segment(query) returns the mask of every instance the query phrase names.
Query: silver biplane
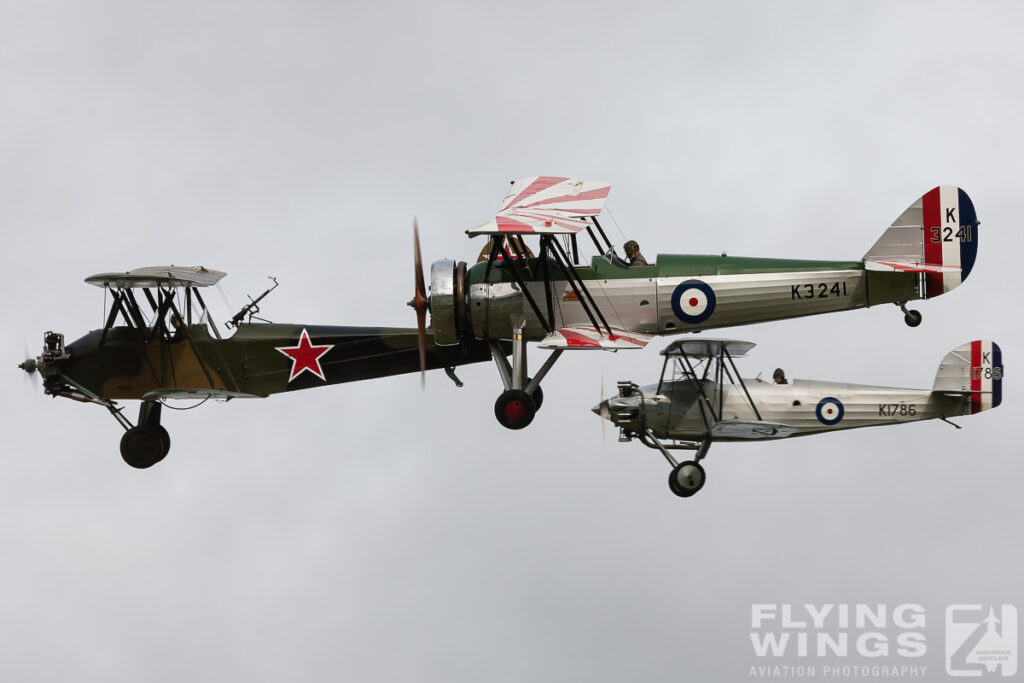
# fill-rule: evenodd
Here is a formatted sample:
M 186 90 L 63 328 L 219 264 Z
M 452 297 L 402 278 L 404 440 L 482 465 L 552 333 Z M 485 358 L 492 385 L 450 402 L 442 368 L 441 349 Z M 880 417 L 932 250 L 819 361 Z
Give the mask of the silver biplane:
M 975 207 L 965 191 L 953 185 L 936 186 L 912 203 L 888 228 L 862 258 L 842 261 L 670 254 L 661 252 L 650 264 L 627 262 L 618 257 L 598 219 L 611 188 L 607 182 L 540 176 L 514 181 L 496 216 L 466 234 L 490 238 L 475 265 L 444 258 L 431 264 L 428 297 L 417 234 L 415 241 L 415 298 L 408 303 L 416 310 L 422 355 L 425 349 L 427 312 L 435 345 L 448 346 L 478 342 L 491 345 L 503 388 L 494 405 L 495 418 L 505 427 L 519 430 L 530 424 L 542 401 L 541 382 L 563 351 L 642 349 L 655 337 L 892 304 L 902 309 L 907 325 L 920 325 L 921 313 L 906 308 L 909 301 L 934 298 L 959 286 L 969 275 L 977 257 L 979 230 Z M 540 367 L 527 372 L 527 342 L 550 352 Z M 592 242 L 597 252 L 589 261 L 582 255 L 586 242 Z M 497 344 L 511 341 L 511 364 Z M 523 238 L 538 238 L 532 249 Z
M 1001 404 L 1003 371 L 1001 351 L 995 342 L 980 340 L 968 342 L 948 353 L 940 364 L 931 390 L 906 389 L 798 379 L 782 383 L 741 379 L 733 360 L 747 354 L 756 344 L 744 341 L 709 339 L 676 340 L 663 350 L 664 362 L 660 382 L 642 387 L 630 381 L 618 382 L 618 396 L 604 400 L 591 410 L 620 428 L 620 441 L 638 440 L 646 446 L 660 451 L 672 467 L 668 487 L 679 497 L 690 497 L 702 488 L 707 477 L 701 463 L 712 443 L 779 439 L 854 428 L 936 419 L 949 422 L 949 418 L 974 414 L 996 407 Z M 680 462 L 673 457 L 672 450 L 694 450 L 694 459 Z

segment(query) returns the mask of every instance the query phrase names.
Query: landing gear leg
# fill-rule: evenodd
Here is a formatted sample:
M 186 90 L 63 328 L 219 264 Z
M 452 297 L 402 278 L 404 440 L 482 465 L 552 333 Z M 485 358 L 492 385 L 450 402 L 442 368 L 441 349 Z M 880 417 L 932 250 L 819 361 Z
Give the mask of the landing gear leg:
M 898 303 L 899 307 L 904 314 L 904 320 L 907 325 L 911 327 L 916 327 L 920 325 L 922 321 L 922 316 L 920 312 L 911 309 L 907 309 L 905 303 Z
M 126 431 L 120 442 L 120 450 L 122 457 L 127 464 L 137 469 L 145 469 L 151 467 L 161 461 L 169 453 L 170 439 L 168 432 L 160 423 L 161 403 L 154 401 L 145 401 L 141 404 L 138 424 Z
M 706 439 L 699 444 L 694 459 L 682 462 L 677 462 L 662 443 L 655 436 L 648 428 L 645 433 L 641 435 L 641 440 L 645 445 L 652 446 L 660 451 L 672 467 L 668 480 L 670 490 L 677 496 L 684 498 L 690 497 L 697 493 L 703 486 L 706 480 L 706 472 L 699 462 L 706 456 L 711 444 L 710 439 Z
M 668 479 L 669 488 L 677 496 L 684 498 L 690 497 L 697 493 L 703 486 L 706 480 L 706 473 L 699 461 L 705 457 L 712 441 L 706 439 L 699 444 L 694 460 L 685 461 L 674 465 Z
M 513 333 L 512 365 L 510 365 L 499 345 L 495 341 L 490 344 L 491 351 L 505 390 L 499 396 L 495 403 L 494 410 L 497 420 L 508 429 L 522 429 L 530 424 L 543 402 L 543 392 L 539 384 L 563 351 L 558 349 L 551 354 L 534 377 L 527 377 L 527 365 L 526 346 L 523 337 L 523 324 L 515 326 Z

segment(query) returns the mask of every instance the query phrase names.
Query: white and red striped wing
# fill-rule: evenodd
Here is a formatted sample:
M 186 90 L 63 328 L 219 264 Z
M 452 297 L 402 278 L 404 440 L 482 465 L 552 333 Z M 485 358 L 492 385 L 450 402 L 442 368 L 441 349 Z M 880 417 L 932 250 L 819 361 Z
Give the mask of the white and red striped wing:
M 594 349 L 601 350 L 642 349 L 652 340 L 652 335 L 630 332 L 612 328 L 611 336 L 606 331 L 598 332 L 594 327 L 586 326 L 568 326 L 556 330 L 543 339 L 538 345 L 539 348 L 552 349 Z
M 562 234 L 579 232 L 586 227 L 581 218 L 600 215 L 611 187 L 609 182 L 590 181 L 561 177 L 542 176 L 521 179 L 514 182 L 509 192 L 503 201 L 501 209 L 494 219 L 466 232 L 472 236 L 482 234 L 526 233 L 535 234 Z

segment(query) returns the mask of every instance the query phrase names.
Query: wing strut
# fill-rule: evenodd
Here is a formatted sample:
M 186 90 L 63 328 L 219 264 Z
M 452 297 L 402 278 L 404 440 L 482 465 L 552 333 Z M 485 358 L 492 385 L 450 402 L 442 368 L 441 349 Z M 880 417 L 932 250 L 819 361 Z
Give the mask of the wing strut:
M 569 283 L 598 333 L 601 333 L 600 326 L 594 316 L 589 309 L 580 293 L 581 289 L 587 300 L 611 338 L 615 336 L 595 301 L 562 247 L 557 241 L 550 242 L 554 247 L 554 253 L 559 264 L 564 273 L 568 269 L 566 276 Z
M 732 367 L 733 371 L 738 382 L 743 390 L 749 404 L 753 410 L 758 421 L 764 421 L 744 382 L 738 371 L 732 358 L 723 344 L 722 349 L 722 353 Z
M 503 246 L 502 249 L 506 264 L 529 304 L 540 321 L 546 333 L 550 334 L 553 330 L 551 325 L 541 312 L 535 300 L 526 285 L 519 271 L 519 265 L 515 262 L 520 259 L 513 259 L 507 248 Z
M 701 408 L 701 413 L 706 429 L 710 430 L 712 426 L 709 422 L 707 414 L 709 411 L 716 422 L 719 420 L 705 392 L 702 384 L 702 380 L 698 380 L 695 370 L 690 362 L 687 354 L 681 348 L 680 353 L 680 360 L 683 362 L 694 385 L 697 389 L 702 399 Z
M 615 249 L 598 221 L 596 215 L 590 217 L 601 236 L 604 240 L 606 244 L 608 249 Z

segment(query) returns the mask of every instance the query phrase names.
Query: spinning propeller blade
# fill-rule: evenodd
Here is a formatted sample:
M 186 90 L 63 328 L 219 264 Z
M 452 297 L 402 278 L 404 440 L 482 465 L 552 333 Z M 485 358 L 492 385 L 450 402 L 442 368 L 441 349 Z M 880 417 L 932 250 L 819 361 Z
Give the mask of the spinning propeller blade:
M 39 383 L 38 378 L 37 367 L 38 363 L 37 359 L 29 355 L 27 343 L 23 342 L 26 359 L 25 361 L 18 365 L 18 367 L 26 372 L 34 389 L 38 390 Z
M 426 351 L 426 318 L 428 303 L 424 279 L 417 221 L 414 217 L 414 256 L 415 278 L 415 294 L 413 299 L 407 304 L 416 310 L 421 380 L 421 388 L 425 387 Z
M 609 412 L 608 404 L 605 392 L 605 387 L 603 374 L 602 372 L 601 381 L 600 408 L 599 415 L 602 425 L 602 447 L 606 446 L 607 427 Z

